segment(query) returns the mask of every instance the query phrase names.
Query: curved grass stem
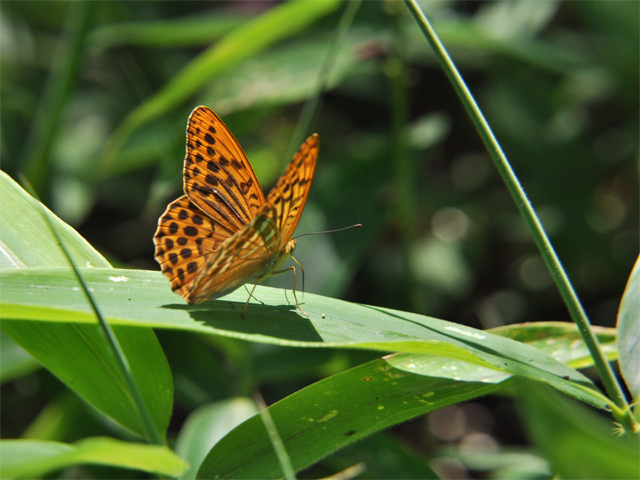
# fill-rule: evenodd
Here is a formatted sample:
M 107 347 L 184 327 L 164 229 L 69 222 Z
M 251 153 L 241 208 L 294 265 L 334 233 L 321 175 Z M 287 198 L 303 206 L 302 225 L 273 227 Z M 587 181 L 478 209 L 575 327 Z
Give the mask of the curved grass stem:
M 304 105 L 301 112 L 285 158 L 291 158 L 308 133 L 314 116 L 317 110 L 321 94 L 328 85 L 328 79 L 336 60 L 338 51 L 342 44 L 345 36 L 356 14 L 360 7 L 362 0 L 352 0 L 349 1 L 331 38 L 329 44 L 326 54 L 321 63 L 317 79 L 316 89 L 313 95 Z
M 618 421 L 631 431 L 637 430 L 637 422 L 633 416 L 623 393 L 591 327 L 590 323 L 562 265 L 534 210 L 491 129 L 450 57 L 424 14 L 415 0 L 405 0 L 405 3 L 421 29 L 469 115 L 525 221 L 531 232 L 544 260 L 548 267 L 572 318 L 577 325 L 581 335 L 587 346 L 610 399 L 621 410 L 613 409 L 614 415 Z M 622 410 L 622 415 L 615 413 Z
M 106 339 L 120 368 L 129 388 L 129 391 L 138 410 L 147 434 L 147 438 L 153 443 L 161 446 L 165 445 L 155 425 L 147 408 L 132 372 L 131 367 L 121 346 L 112 328 L 103 316 L 88 287 L 78 269 L 74 263 L 63 241 L 59 235 L 48 214 L 43 205 L 39 202 L 40 213 L 45 221 L 73 270 L 105 334 Z M 31 193 L 35 195 L 35 191 L 30 187 Z

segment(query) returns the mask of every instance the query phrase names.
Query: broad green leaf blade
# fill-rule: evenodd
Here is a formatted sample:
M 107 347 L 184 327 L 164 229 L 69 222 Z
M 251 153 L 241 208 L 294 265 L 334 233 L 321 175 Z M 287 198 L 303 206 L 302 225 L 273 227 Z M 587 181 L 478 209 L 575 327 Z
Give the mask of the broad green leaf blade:
M 51 266 L 68 266 L 68 261 L 62 252 L 40 212 L 39 202 L 32 197 L 4 172 L 0 171 L 0 269 Z M 49 210 L 43 207 L 68 250 L 75 265 L 85 267 L 110 267 L 109 263 L 71 227 L 65 223 Z
M 627 434 L 621 437 L 617 437 L 614 430 L 615 425 L 584 406 L 547 388 L 542 385 L 522 382 L 525 418 L 531 439 L 551 464 L 555 474 L 568 479 L 625 479 L 640 478 L 640 436 L 636 434 Z
M 40 368 L 40 366 L 37 361 L 7 335 L 0 331 L 0 383 L 5 383 L 28 374 Z
M 233 69 L 223 73 L 201 98 L 201 103 L 209 106 L 221 116 L 240 110 L 279 106 L 303 101 L 313 95 L 318 87 L 319 71 L 330 40 L 326 34 L 312 39 L 306 38 L 268 50 Z M 324 91 L 332 90 L 348 76 L 361 73 L 367 68 L 367 73 L 376 67 L 371 61 L 368 67 L 362 65 L 363 56 L 359 54 L 358 47 L 368 41 L 375 41 L 379 37 L 369 29 L 352 29 L 337 52 Z
M 4 312 L 0 312 L 3 330 L 42 364 L 88 402 L 123 426 L 143 437 L 145 432 L 138 417 L 138 410 L 131 401 L 128 388 L 95 322 L 95 314 L 89 309 L 93 325 L 78 325 L 59 323 L 38 326 L 26 323 L 5 321 Z M 42 214 L 47 214 L 75 264 L 79 266 L 110 267 L 109 263 L 74 230 L 39 203 L 4 173 L 0 172 L 0 245 L 3 249 L 4 258 L 13 260 L 9 270 L 17 269 L 23 271 L 43 266 L 63 266 L 75 285 L 71 288 L 79 294 L 87 308 L 89 304 L 63 253 Z M 161 435 L 165 434 L 172 408 L 173 385 L 168 364 L 152 329 L 121 329 L 119 337 L 124 352 L 131 366 L 153 420 Z M 110 268 L 104 268 L 106 272 L 115 272 Z M 111 276 L 116 282 L 117 276 Z
M 304 308 L 311 316 L 304 318 L 293 304 L 287 302 L 287 291 L 264 287 L 256 289 L 256 297 L 265 305 L 250 304 L 245 320 L 239 317 L 247 297 L 244 290 L 240 289 L 224 298 L 191 306 L 172 293 L 165 278 L 158 272 L 104 269 L 83 269 L 83 273 L 106 317 L 112 324 L 181 329 L 240 338 L 250 341 L 302 347 L 362 348 L 390 352 L 436 353 L 445 357 L 459 359 L 502 372 L 546 382 L 564 392 L 604 409 L 610 403 L 585 376 L 533 348 L 506 338 L 460 325 L 415 314 L 368 306 L 358 305 L 311 294 L 305 296 Z M 74 291 L 75 279 L 64 268 L 37 269 L 0 271 L 0 286 L 7 295 L 3 297 L 2 314 L 5 319 L 65 322 L 94 322 L 81 292 Z
M 211 349 L 206 347 L 204 339 L 199 338 L 188 332 L 173 330 L 155 330 L 171 369 L 174 385 L 174 402 L 191 411 L 203 405 L 231 397 L 233 388 L 227 367 L 227 362 L 234 364 L 234 358 L 230 358 L 222 351 L 217 355 L 211 355 Z
M 238 397 L 200 407 L 189 415 L 179 434 L 175 447 L 176 453 L 186 460 L 190 465 L 189 469 L 182 474 L 181 479 L 194 479 L 202 461 L 213 446 L 228 433 L 240 424 L 258 413 L 255 403 L 251 399 Z
M 12 321 L 3 316 L 2 329 L 72 390 L 97 409 L 121 425 L 142 437 L 146 437 L 145 429 L 122 373 L 111 352 L 98 325 L 94 323 L 53 323 Z M 153 331 L 148 328 L 139 329 L 114 325 L 114 331 L 130 363 L 133 375 L 154 423 L 161 436 L 165 436 L 172 410 L 173 386 L 169 366 Z
M 217 43 L 210 47 L 187 65 L 158 93 L 131 112 L 111 138 L 105 157 L 107 163 L 111 162 L 112 156 L 131 133 L 143 124 L 167 111 L 190 97 L 214 77 L 279 41 L 292 36 L 305 29 L 315 21 L 336 9 L 341 3 L 336 0 L 326 0 L 309 2 L 290 1 L 276 6 L 259 16 L 247 22 L 224 37 Z
M 306 468 L 331 453 L 358 440 L 388 427 L 450 404 L 459 402 L 497 390 L 510 376 L 466 362 L 446 359 L 433 355 L 400 354 L 373 361 L 327 378 L 297 392 L 268 408 L 296 472 Z M 197 478 L 278 478 L 282 476 L 281 468 L 262 420 L 256 415 L 232 431 L 213 447 L 200 467 Z
M 617 322 L 618 336 L 617 342 L 620 359 L 619 360 L 621 372 L 633 397 L 633 402 L 638 402 L 640 398 L 640 256 L 634 266 L 621 301 Z
M 516 324 L 490 329 L 489 332 L 513 339 L 534 347 L 559 361 L 567 364 L 573 368 L 584 368 L 593 366 L 594 362 L 575 324 L 570 322 L 535 322 L 537 323 Z M 592 327 L 607 358 L 612 361 L 618 359 L 618 352 L 616 348 L 616 329 L 595 326 Z
M 71 444 L 34 440 L 0 440 L 0 458 L 2 478 L 35 478 L 72 465 L 88 464 L 105 465 L 138 470 L 175 477 L 181 474 L 188 466 L 186 462 L 166 447 L 125 442 L 105 437 L 93 437 Z
M 582 69 L 593 68 L 597 65 L 593 58 L 585 54 L 584 49 L 572 48 L 563 48 L 557 43 L 547 42 L 521 35 L 517 38 L 504 38 L 494 34 L 488 28 L 481 28 L 471 20 L 457 17 L 451 20 L 444 19 L 436 22 L 436 28 L 444 44 L 449 48 L 462 48 L 470 50 L 470 54 L 484 54 L 489 53 L 506 58 L 529 64 L 537 68 L 561 74 L 571 73 Z M 410 38 L 409 47 L 416 51 L 411 53 L 413 58 L 417 55 L 423 56 L 427 54 L 432 55 L 432 51 L 425 52 L 424 37 L 418 29 L 414 28 L 405 30 Z
M 72 435 L 79 430 L 80 425 L 84 427 L 96 417 L 83 400 L 69 390 L 64 390 L 41 409 L 37 416 L 21 434 L 21 438 L 26 439 L 54 441 L 63 441 L 68 438 L 80 438 Z M 88 430 L 82 428 L 83 433 Z
M 185 46 L 190 46 L 207 44 L 217 39 L 231 30 L 240 26 L 247 19 L 240 15 L 217 12 L 212 16 L 201 16 L 163 21 L 141 22 L 132 22 L 101 25 L 89 33 L 88 42 L 101 49 L 111 48 L 123 45 L 135 45 L 152 46 L 168 48 L 181 48 Z

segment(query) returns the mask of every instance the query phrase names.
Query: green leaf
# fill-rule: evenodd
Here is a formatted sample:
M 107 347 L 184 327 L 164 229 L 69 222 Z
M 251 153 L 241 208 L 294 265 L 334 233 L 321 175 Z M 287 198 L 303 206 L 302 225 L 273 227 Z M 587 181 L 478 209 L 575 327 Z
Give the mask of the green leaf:
M 373 361 L 327 378 L 297 392 L 268 408 L 296 472 L 306 468 L 332 452 L 380 430 L 450 404 L 459 402 L 500 389 L 508 375 L 465 362 L 443 358 L 436 355 L 399 354 Z M 253 417 L 235 429 L 214 446 L 203 462 L 196 478 L 278 478 L 282 476 L 281 468 L 264 425 L 259 417 Z
M 94 312 L 88 309 L 92 324 L 76 325 L 65 322 L 38 325 L 25 322 L 12 322 L 2 313 L 2 330 L 70 388 L 96 408 L 126 428 L 142 436 L 145 432 L 126 383 L 96 323 Z M 54 266 L 64 271 L 73 284 L 72 290 L 78 294 L 77 299 L 89 307 L 87 299 L 60 248 L 43 218 L 41 212 L 49 216 L 76 265 L 110 267 L 109 263 L 84 240 L 78 233 L 35 200 L 6 174 L 0 171 L 0 245 L 2 249 L 5 271 L 20 271 L 24 273 L 41 266 Z M 156 426 L 164 436 L 172 409 L 173 384 L 168 364 L 152 329 L 118 328 L 116 332 Z M 101 268 L 105 272 L 115 273 L 113 268 Z M 118 280 L 117 275 L 110 275 L 114 282 Z
M 532 346 L 559 361 L 565 363 L 573 368 L 586 368 L 594 365 L 593 360 L 575 324 L 570 322 L 534 322 L 536 323 L 516 324 L 490 329 L 489 332 L 507 337 Z M 598 338 L 603 351 L 609 360 L 615 360 L 619 357 L 616 347 L 616 329 L 595 326 L 591 327 Z
M 80 438 L 73 435 L 81 428 L 86 426 L 91 423 L 91 415 L 95 419 L 96 415 L 89 411 L 87 404 L 75 394 L 68 390 L 63 390 L 41 409 L 36 417 L 22 433 L 20 438 L 37 440 L 60 441 L 70 438 Z
M 556 474 L 568 479 L 628 479 L 640 477 L 640 436 L 631 433 L 621 437 L 614 436 L 614 425 L 586 407 L 543 386 L 523 382 L 520 386 L 523 390 L 522 397 L 525 403 L 524 416 L 532 440 L 550 463 Z
M 104 437 L 93 437 L 72 444 L 35 440 L 0 440 L 0 447 L 3 478 L 34 478 L 72 465 L 87 464 L 106 465 L 155 473 L 174 477 L 179 475 L 186 470 L 188 464 L 166 447 L 146 445 L 121 441 Z
M 175 403 L 190 411 L 202 405 L 227 398 L 232 395 L 233 383 L 228 374 L 227 362 L 234 364 L 234 359 L 227 356 L 225 352 L 221 350 L 220 355 L 211 355 L 211 349 L 204 344 L 203 339 L 195 337 L 192 333 L 173 330 L 155 330 L 171 369 L 174 385 L 174 399 Z
M 52 235 L 48 226 L 40 212 L 44 210 L 59 234 L 75 264 L 84 267 L 111 267 L 106 259 L 101 255 L 72 228 L 32 197 L 10 177 L 0 170 L 0 269 L 48 266 L 68 266 L 68 261 Z
M 271 45 L 298 33 L 320 18 L 330 13 L 340 5 L 338 0 L 312 1 L 311 2 L 291 1 L 275 6 L 263 14 L 245 23 L 224 37 L 193 60 L 174 76 L 170 82 L 159 92 L 132 111 L 111 138 L 105 157 L 106 167 L 112 160 L 113 155 L 131 133 L 148 121 L 157 117 L 190 97 L 214 77 L 247 59 Z
M 181 430 L 176 443 L 176 453 L 189 462 L 190 468 L 180 477 L 184 479 L 194 479 L 202 461 L 213 446 L 228 433 L 240 424 L 258 413 L 255 403 L 251 399 L 238 397 L 203 406 L 192 412 L 187 419 Z
M 540 69 L 564 74 L 595 66 L 594 60 L 584 53 L 581 49 L 562 46 L 560 42 L 550 42 L 522 35 L 502 37 L 470 20 L 458 17 L 452 20 L 444 18 L 436 19 L 435 26 L 444 44 L 449 48 L 461 47 L 471 50 L 471 54 L 480 57 L 487 52 L 492 54 L 526 63 Z M 424 42 L 418 29 L 409 27 L 406 31 L 411 41 L 407 42 L 409 51 L 415 55 L 425 56 L 425 47 L 420 41 Z M 429 55 L 433 52 L 427 51 Z
M 27 352 L 17 344 L 7 335 L 0 331 L 0 383 L 5 383 L 28 374 L 40 368 L 38 362 Z
M 620 369 L 635 402 L 640 401 L 640 256 L 634 266 L 621 301 L 617 322 L 618 336 L 617 340 L 618 345 Z
M 222 74 L 206 93 L 202 96 L 202 103 L 208 105 L 221 116 L 240 110 L 278 106 L 303 101 L 316 91 L 322 60 L 326 54 L 329 39 L 325 34 L 311 39 L 307 38 L 280 46 L 267 51 Z M 345 77 L 363 71 L 362 56 L 358 54 L 358 45 L 374 40 L 377 36 L 368 29 L 358 29 L 351 31 L 338 51 L 324 90 L 332 90 L 343 81 Z
M 164 21 L 113 23 L 100 26 L 89 33 L 88 42 L 99 48 L 105 49 L 125 45 L 135 45 L 154 46 L 168 48 L 180 48 L 186 46 L 200 45 L 210 43 L 240 25 L 247 20 L 239 15 L 233 15 L 217 12 L 212 16 L 201 16 Z
M 49 323 L 19 322 L 3 318 L 2 329 L 72 390 L 97 409 L 124 427 L 142 437 L 146 437 L 146 431 L 122 373 L 105 340 L 102 331 L 97 324 Z M 133 375 L 156 427 L 162 437 L 166 433 L 172 409 L 173 387 L 169 366 L 153 331 L 149 328 L 139 329 L 114 325 L 114 331 L 130 363 Z
M 303 317 L 294 304 L 288 303 L 286 291 L 265 287 L 257 287 L 255 295 L 264 305 L 256 305 L 252 300 L 245 319 L 239 318 L 247 297 L 242 288 L 224 298 L 192 306 L 187 305 L 170 290 L 167 280 L 158 272 L 105 269 L 83 269 L 82 272 L 105 316 L 111 324 L 187 330 L 244 339 L 250 341 L 302 347 L 360 348 L 390 352 L 435 353 L 450 358 L 459 359 L 500 372 L 543 381 L 568 394 L 604 409 L 610 403 L 585 376 L 535 349 L 516 341 L 461 325 L 415 314 L 355 304 L 311 294 L 305 294 L 304 307 L 311 317 Z M 1 304 L 4 318 L 11 320 L 93 323 L 93 316 L 81 293 L 77 290 L 75 277 L 64 268 L 42 268 L 14 271 L 0 271 L 0 286 L 4 293 Z

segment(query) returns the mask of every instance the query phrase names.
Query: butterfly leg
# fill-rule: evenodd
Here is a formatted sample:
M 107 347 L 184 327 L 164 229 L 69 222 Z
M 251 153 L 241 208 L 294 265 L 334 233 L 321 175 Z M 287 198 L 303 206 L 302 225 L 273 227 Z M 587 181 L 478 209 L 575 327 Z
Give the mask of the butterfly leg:
M 265 303 L 253 295 L 253 290 L 255 289 L 255 285 L 251 292 L 249 290 L 246 286 L 246 284 L 244 284 L 243 287 L 244 287 L 246 292 L 248 293 L 250 297 L 248 298 L 253 298 L 257 301 L 263 305 L 265 305 Z
M 272 276 L 284 273 L 290 270 L 292 270 L 294 275 L 293 290 L 294 298 L 296 302 L 296 304 L 299 310 L 307 317 L 309 317 L 309 315 L 300 307 L 296 294 L 295 286 L 296 284 L 296 268 L 293 266 L 290 267 L 282 270 L 276 271 L 271 273 L 270 276 Z M 303 274 L 303 279 L 304 277 L 304 272 Z M 302 269 L 301 265 L 300 268 Z M 297 260 L 296 263 L 298 263 Z
M 260 278 L 256 279 L 255 283 L 252 289 L 246 302 L 243 310 L 240 317 L 245 318 L 245 313 L 247 309 L 250 300 L 253 296 L 253 293 L 255 289 L 259 282 L 263 277 L 258 277 Z
M 303 268 L 299 262 L 291 255 L 291 259 L 299 266 L 302 272 L 302 293 L 304 299 L 305 285 L 305 273 Z M 295 286 L 295 268 L 294 270 L 294 288 Z M 294 289 L 294 294 L 295 292 L 295 287 Z

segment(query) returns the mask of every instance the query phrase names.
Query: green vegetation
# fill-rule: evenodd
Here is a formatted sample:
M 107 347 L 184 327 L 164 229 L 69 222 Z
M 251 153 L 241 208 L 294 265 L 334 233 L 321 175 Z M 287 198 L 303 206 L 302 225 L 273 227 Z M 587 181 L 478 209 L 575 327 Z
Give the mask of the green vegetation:
M 638 409 L 627 406 L 639 400 L 640 276 L 638 257 L 639 5 L 635 2 L 363 2 L 360 6 L 333 1 L 204 3 L 196 2 L 6 2 L 2 2 L 0 223 L 0 377 L 2 381 L 0 468 L 1 478 L 293 478 L 321 478 L 355 466 L 358 478 L 457 478 L 470 475 L 497 478 L 638 478 Z M 191 306 L 174 294 L 153 260 L 152 235 L 167 203 L 181 195 L 184 130 L 189 111 L 202 103 L 217 112 L 238 138 L 266 191 L 283 171 L 293 138 L 317 131 L 322 142 L 316 176 L 297 234 L 363 223 L 360 229 L 299 239 L 295 256 L 305 268 L 304 318 L 296 307 L 289 275 L 274 277 L 256 288 L 244 320 L 239 315 L 249 294 L 242 288 L 223 298 Z M 422 7 L 498 141 L 495 148 L 467 100 L 461 102 L 430 45 L 429 28 L 418 24 Z M 118 338 L 110 345 L 86 293 Z M 540 222 L 527 214 L 517 183 L 526 190 Z M 548 237 L 567 274 L 555 265 L 543 238 Z M 266 399 L 269 417 L 261 416 L 252 397 Z M 500 176 L 511 168 L 517 177 L 505 186 Z M 87 287 L 85 292 L 60 244 L 64 247 Z M 511 164 L 499 164 L 497 150 L 504 151 Z M 20 186 L 36 191 L 42 204 Z

